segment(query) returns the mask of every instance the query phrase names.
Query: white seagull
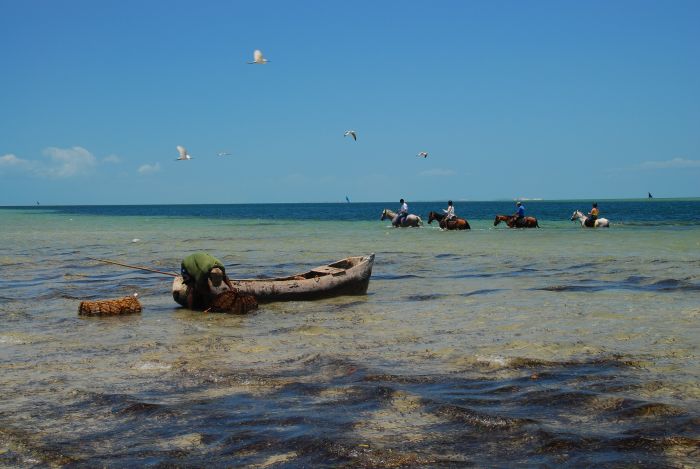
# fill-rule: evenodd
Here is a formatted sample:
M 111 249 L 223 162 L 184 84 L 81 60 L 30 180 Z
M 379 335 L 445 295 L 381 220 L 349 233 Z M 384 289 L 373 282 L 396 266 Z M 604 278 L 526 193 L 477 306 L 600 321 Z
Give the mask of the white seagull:
M 269 62 L 269 60 L 264 57 L 261 51 L 256 49 L 254 52 L 254 58 L 253 62 L 248 62 L 248 64 L 265 64 Z
M 216 154 L 221 157 L 225 156 L 229 156 L 232 154 L 228 152 L 220 152 Z
M 352 136 L 355 141 L 357 140 L 357 135 L 356 131 L 352 130 L 348 130 L 344 133 L 344 137 L 351 136 Z
M 176 161 L 183 160 L 189 160 L 193 158 L 190 156 L 185 148 L 179 145 L 176 148 L 179 153 L 180 156 L 176 159 Z
M 428 154 L 427 152 L 423 151 L 421 152 L 417 155 L 418 157 L 427 158 Z

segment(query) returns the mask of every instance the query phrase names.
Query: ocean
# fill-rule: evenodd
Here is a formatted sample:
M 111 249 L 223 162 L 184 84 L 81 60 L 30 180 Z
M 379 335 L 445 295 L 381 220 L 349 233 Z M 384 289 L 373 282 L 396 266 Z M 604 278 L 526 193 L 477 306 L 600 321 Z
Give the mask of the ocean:
M 516 466 L 699 467 L 700 459 L 700 199 L 652 200 L 598 200 L 601 216 L 610 219 L 611 229 L 583 229 L 569 218 L 575 209 L 589 211 L 591 201 L 524 201 L 528 215 L 538 217 L 541 228 L 527 230 L 493 226 L 494 215 L 515 212 L 513 201 L 455 202 L 457 214 L 470 220 L 471 231 L 442 231 L 426 222 L 428 211 L 446 208 L 446 202 L 408 202 L 410 211 L 424 217 L 424 227 L 399 229 L 380 219 L 382 208 L 398 209 L 398 203 L 0 207 L 0 467 L 512 467 Z M 206 314 L 181 308 L 171 299 L 171 277 L 91 261 L 90 256 L 177 273 L 183 256 L 204 250 L 221 259 L 232 278 L 288 275 L 347 256 L 377 253 L 367 294 L 314 301 L 264 304 L 250 315 Z M 138 315 L 98 318 L 77 316 L 79 301 L 115 298 L 138 293 L 144 311 Z

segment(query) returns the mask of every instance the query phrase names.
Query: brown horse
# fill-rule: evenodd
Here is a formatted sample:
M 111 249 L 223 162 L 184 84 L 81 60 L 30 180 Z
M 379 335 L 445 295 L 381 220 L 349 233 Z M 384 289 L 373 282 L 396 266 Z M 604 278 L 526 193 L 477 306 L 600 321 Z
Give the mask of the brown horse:
M 441 229 L 452 230 L 469 230 L 470 226 L 467 220 L 462 218 L 456 218 L 452 220 L 446 221 L 445 218 L 446 215 L 431 211 L 429 214 L 429 218 L 428 223 L 430 224 L 433 220 L 437 220 Z
M 494 222 L 494 226 L 496 226 L 502 221 L 506 223 L 509 228 L 539 228 L 538 220 L 534 217 L 524 217 L 523 221 L 520 225 L 516 226 L 517 217 L 510 215 L 496 215 Z

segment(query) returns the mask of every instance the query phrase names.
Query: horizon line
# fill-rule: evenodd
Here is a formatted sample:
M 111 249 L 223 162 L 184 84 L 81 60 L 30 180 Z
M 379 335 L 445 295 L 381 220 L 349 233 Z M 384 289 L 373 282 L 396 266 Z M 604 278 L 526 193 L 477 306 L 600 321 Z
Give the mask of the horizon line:
M 210 205 L 282 205 L 305 204 L 333 204 L 350 205 L 386 203 L 396 203 L 391 201 L 370 201 L 350 202 L 337 200 L 339 201 L 330 201 L 312 202 L 308 201 L 292 202 L 253 202 L 199 203 L 154 203 L 132 204 L 116 204 L 112 203 L 100 204 L 52 204 L 48 205 L 38 204 L 10 205 L 0 204 L 0 208 L 35 207 L 60 207 L 83 206 L 187 206 Z M 580 201 L 641 201 L 700 200 L 700 196 L 692 197 L 655 197 L 650 199 L 645 197 L 627 198 L 569 198 L 555 199 L 533 198 L 475 199 L 453 199 L 454 202 L 515 202 L 519 201 L 526 202 L 557 202 Z M 444 203 L 443 199 L 437 199 L 433 200 L 419 200 L 409 201 L 412 203 Z

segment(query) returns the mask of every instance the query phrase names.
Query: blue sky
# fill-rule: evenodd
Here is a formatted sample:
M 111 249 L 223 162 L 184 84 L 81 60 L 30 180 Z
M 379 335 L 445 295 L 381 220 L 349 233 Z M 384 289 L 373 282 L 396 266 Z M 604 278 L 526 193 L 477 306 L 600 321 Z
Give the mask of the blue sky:
M 0 0 L 0 205 L 206 203 L 297 202 L 371 201 L 412 200 L 482 200 L 522 198 L 636 198 L 650 191 L 657 197 L 700 197 L 700 1 L 449 1 L 421 2 L 253 1 L 18 1 Z M 254 49 L 261 49 L 271 63 L 248 66 Z M 177 162 L 176 145 L 184 145 L 194 159 Z M 357 143 L 342 135 L 348 128 L 358 131 Z M 416 157 L 419 151 L 429 151 L 428 159 Z

